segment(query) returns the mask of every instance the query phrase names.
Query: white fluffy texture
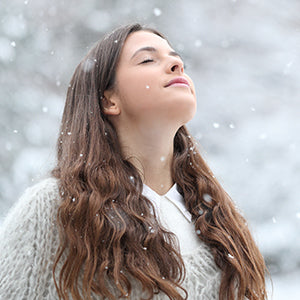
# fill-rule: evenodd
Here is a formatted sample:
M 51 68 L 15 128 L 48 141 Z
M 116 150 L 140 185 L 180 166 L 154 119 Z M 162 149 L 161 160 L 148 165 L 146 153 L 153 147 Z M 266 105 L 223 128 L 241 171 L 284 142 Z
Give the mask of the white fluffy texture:
M 58 232 L 55 221 L 60 198 L 56 179 L 49 178 L 26 190 L 22 197 L 10 211 L 3 224 L 0 230 L 0 262 L 1 266 L 0 277 L 0 299 L 49 299 L 53 300 L 58 299 L 52 275 L 52 268 L 55 254 L 59 244 Z M 221 276 L 221 272 L 214 263 L 213 257 L 208 247 L 204 243 L 199 243 L 199 247 L 191 253 L 183 255 L 187 273 L 183 286 L 187 289 L 190 299 L 212 300 L 217 299 Z M 142 294 L 139 285 L 135 283 L 131 300 L 140 299 Z M 161 294 L 154 296 L 154 299 L 169 299 L 167 296 Z

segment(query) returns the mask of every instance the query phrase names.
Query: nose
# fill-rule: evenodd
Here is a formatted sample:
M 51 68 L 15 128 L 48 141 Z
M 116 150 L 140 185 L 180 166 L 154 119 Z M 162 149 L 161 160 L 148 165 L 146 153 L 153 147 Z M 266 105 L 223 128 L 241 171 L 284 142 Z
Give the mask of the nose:
M 168 69 L 170 73 L 177 73 L 182 74 L 184 72 L 184 68 L 183 63 L 180 58 L 175 57 L 171 59 L 173 60 L 172 61 L 169 66 Z

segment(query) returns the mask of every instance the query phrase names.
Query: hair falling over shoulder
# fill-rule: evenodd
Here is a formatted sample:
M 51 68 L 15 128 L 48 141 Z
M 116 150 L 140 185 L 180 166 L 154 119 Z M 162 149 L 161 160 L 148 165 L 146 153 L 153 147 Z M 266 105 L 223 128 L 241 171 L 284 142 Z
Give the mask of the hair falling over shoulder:
M 52 173 L 60 181 L 61 204 L 58 211 L 58 222 L 60 233 L 60 247 L 57 252 L 53 273 L 56 286 L 60 299 L 92 299 L 92 294 L 112 299 L 131 296 L 133 279 L 141 284 L 149 299 L 159 292 L 163 292 L 171 299 L 186 299 L 189 293 L 181 286 L 185 276 L 184 262 L 178 250 L 175 236 L 163 228 L 157 220 L 152 202 L 142 195 L 143 184 L 140 174 L 132 164 L 121 156 L 121 150 L 115 129 L 103 112 L 102 101 L 104 91 L 114 87 L 116 67 L 123 44 L 130 33 L 141 30 L 148 30 L 162 37 L 157 31 L 135 24 L 117 29 L 94 46 L 76 69 L 69 86 L 57 146 L 57 164 Z M 210 247 L 217 265 L 222 271 L 222 276 L 219 300 L 226 300 L 246 298 L 256 300 L 266 299 L 265 280 L 266 267 L 263 259 L 247 227 L 245 220 L 237 210 L 202 158 L 186 128 L 182 126 L 177 132 L 174 140 L 173 179 L 178 185 L 195 224 L 195 230 L 200 230 L 199 238 Z M 59 270 L 59 278 L 55 278 L 56 270 Z

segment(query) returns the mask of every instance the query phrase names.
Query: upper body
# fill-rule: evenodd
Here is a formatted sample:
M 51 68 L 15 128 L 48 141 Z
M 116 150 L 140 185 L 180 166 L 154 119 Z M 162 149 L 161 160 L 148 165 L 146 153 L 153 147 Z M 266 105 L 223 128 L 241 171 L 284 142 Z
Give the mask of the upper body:
M 193 299 L 243 300 L 245 296 L 252 300 L 265 300 L 265 264 L 243 217 L 238 211 L 203 159 L 185 125 L 195 116 L 197 103 L 193 81 L 185 72 L 182 59 L 163 35 L 155 30 L 134 24 L 118 28 L 95 44 L 77 67 L 69 85 L 57 145 L 57 163 L 51 173 L 58 181 L 50 179 L 28 191 L 5 222 L 1 240 L 1 262 L 5 268 L 1 270 L 1 291 L 8 299 L 11 293 L 23 293 L 29 299 L 40 299 L 40 294 L 55 300 L 55 289 L 51 277 L 53 268 L 59 296 L 64 300 L 68 300 L 71 293 L 73 300 L 90 299 L 91 293 L 115 300 L 117 294 L 135 299 L 141 296 L 141 289 L 152 298 L 180 299 L 185 299 L 185 292 Z M 167 201 L 172 193 L 178 198 L 175 205 Z M 181 198 L 172 187 L 176 184 L 180 192 Z M 181 243 L 177 244 L 176 235 Z
M 43 299 L 56 300 L 58 296 L 52 276 L 52 270 L 56 251 L 59 245 L 58 229 L 56 224 L 57 212 L 61 200 L 56 178 L 48 178 L 30 188 L 28 188 L 7 216 L 0 230 L 0 261 L 1 265 L 0 278 L 0 299 L 8 300 L 13 299 Z M 144 193 L 154 204 L 161 222 L 169 229 L 177 234 L 187 273 L 184 285 L 189 294 L 189 299 L 204 299 L 211 300 L 218 299 L 218 293 L 221 272 L 215 264 L 209 248 L 197 238 L 189 215 L 184 208 L 182 196 L 177 192 L 175 184 L 165 195 L 160 196 L 147 186 L 144 186 Z M 136 282 L 131 299 L 138 300 L 143 295 L 139 286 Z M 169 299 L 161 293 L 154 299 Z

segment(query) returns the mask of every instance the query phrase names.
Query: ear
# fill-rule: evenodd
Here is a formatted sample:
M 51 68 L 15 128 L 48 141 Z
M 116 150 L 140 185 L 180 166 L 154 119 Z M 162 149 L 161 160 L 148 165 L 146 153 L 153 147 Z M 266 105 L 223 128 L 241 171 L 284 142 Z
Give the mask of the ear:
M 121 111 L 120 108 L 119 102 L 119 98 L 116 93 L 112 90 L 108 90 L 104 91 L 104 97 L 102 100 L 103 105 L 104 113 L 108 115 L 119 115 Z

